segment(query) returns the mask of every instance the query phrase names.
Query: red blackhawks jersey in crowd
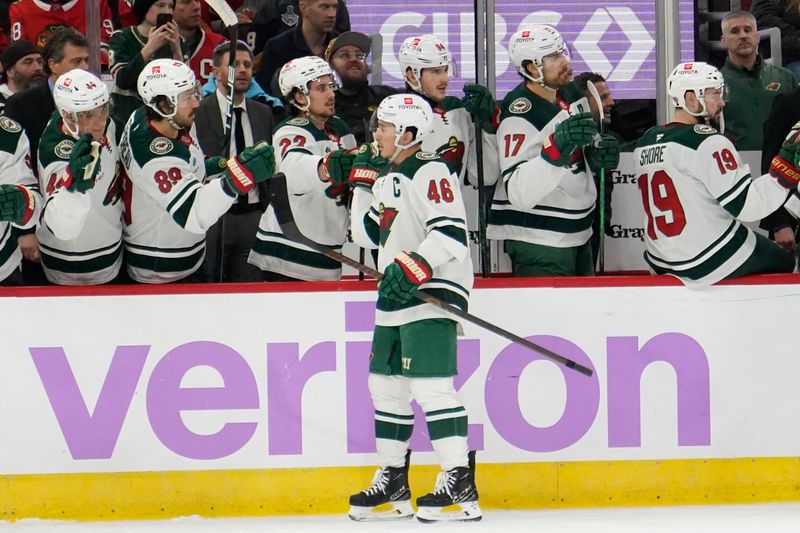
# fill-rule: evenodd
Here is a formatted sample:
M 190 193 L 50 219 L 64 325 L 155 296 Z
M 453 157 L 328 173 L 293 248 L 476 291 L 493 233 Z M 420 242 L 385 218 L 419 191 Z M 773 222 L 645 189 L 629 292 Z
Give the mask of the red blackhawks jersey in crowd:
M 209 30 L 201 30 L 203 33 L 197 46 L 192 53 L 188 53 L 184 46 L 184 61 L 193 71 L 198 81 L 204 84 L 208 81 L 212 73 L 213 63 L 213 51 L 217 44 L 225 40 L 225 37 Z
M 46 2 L 41 0 L 17 0 L 9 7 L 9 15 L 12 40 L 26 39 L 40 47 L 44 47 L 52 34 L 58 29 L 65 26 L 72 26 L 82 33 L 86 34 L 86 0 L 71 0 L 63 4 Z M 99 0 L 100 5 L 101 33 L 101 41 L 107 43 L 113 30 L 112 13 L 108 4 L 107 0 Z

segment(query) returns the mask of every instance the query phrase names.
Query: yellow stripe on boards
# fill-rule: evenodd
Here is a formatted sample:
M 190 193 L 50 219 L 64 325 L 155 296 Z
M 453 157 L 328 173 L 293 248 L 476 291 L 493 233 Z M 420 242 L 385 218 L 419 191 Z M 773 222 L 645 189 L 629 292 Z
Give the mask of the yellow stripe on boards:
M 0 476 L 0 520 L 31 518 L 81 520 L 148 519 L 195 515 L 208 517 L 346 513 L 349 495 L 368 486 L 375 470 L 370 467 L 332 467 L 299 469 L 102 473 Z M 739 503 L 800 501 L 800 457 L 731 459 L 491 464 L 478 464 L 477 478 L 481 507 L 485 509 L 534 509 L 538 508 Z M 432 490 L 438 470 L 436 466 L 416 466 L 412 464 L 410 481 L 413 497 L 419 496 Z

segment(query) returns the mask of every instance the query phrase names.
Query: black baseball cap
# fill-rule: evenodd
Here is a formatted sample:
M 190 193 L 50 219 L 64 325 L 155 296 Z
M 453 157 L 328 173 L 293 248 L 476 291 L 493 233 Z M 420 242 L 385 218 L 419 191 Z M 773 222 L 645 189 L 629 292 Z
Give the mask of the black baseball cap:
M 15 65 L 19 60 L 28 55 L 33 54 L 42 54 L 42 50 L 29 41 L 27 40 L 21 39 L 16 41 L 11 42 L 0 55 L 0 63 L 2 66 L 4 71 L 7 71 Z
M 354 46 L 360 50 L 365 54 L 369 55 L 372 42 L 370 37 L 362 33 L 358 32 L 349 31 L 340 34 L 329 42 L 328 46 L 325 52 L 325 61 L 330 62 L 335 52 L 345 46 Z

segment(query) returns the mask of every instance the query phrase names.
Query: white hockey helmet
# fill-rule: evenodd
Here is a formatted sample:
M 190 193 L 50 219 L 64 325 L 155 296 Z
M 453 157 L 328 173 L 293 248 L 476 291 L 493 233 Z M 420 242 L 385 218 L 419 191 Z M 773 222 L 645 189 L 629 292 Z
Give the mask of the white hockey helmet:
M 315 81 L 324 76 L 330 76 L 333 82 L 333 75 L 329 64 L 319 57 L 313 56 L 305 56 L 287 62 L 281 69 L 278 82 L 281 93 L 283 96 L 288 98 L 292 93 L 294 89 L 300 90 L 306 96 L 309 94 L 308 85 L 311 81 Z
M 541 24 L 537 24 L 521 28 L 511 36 L 509 41 L 508 52 L 512 62 L 519 73 L 526 78 L 537 83 L 542 83 L 544 74 L 543 62 L 545 57 L 552 54 L 559 53 L 569 56 L 567 47 L 560 33 L 552 26 Z M 533 78 L 522 64 L 527 61 L 531 61 L 539 72 L 539 78 Z
M 433 122 L 433 112 L 429 103 L 422 97 L 416 94 L 394 94 L 383 99 L 377 109 L 377 120 L 394 124 L 396 132 L 394 143 L 398 151 L 411 147 L 421 142 L 432 132 Z M 414 139 L 409 143 L 404 145 L 400 144 L 400 139 L 405 132 L 412 128 L 416 129 Z
M 179 95 L 190 90 L 196 89 L 195 75 L 189 66 L 182 62 L 171 59 L 157 59 L 147 63 L 139 76 L 137 82 L 138 93 L 146 105 L 165 118 L 173 118 L 177 109 Z M 163 110 L 157 105 L 158 97 L 164 97 L 170 104 L 172 111 L 168 113 Z
M 721 98 L 725 99 L 725 85 L 723 76 L 718 69 L 704 62 L 688 62 L 678 64 L 672 72 L 668 80 L 668 94 L 674 106 L 681 109 L 694 116 L 707 117 L 708 115 L 704 100 L 708 89 L 719 89 Z M 701 105 L 701 111 L 697 113 L 692 112 L 686 108 L 685 93 L 688 91 L 694 91 Z
M 78 138 L 78 131 L 77 126 L 79 113 L 90 111 L 107 106 L 109 99 L 109 94 L 106 84 L 90 72 L 80 69 L 73 69 L 59 76 L 54 85 L 53 92 L 54 102 L 62 118 L 68 118 L 72 125 L 65 121 L 64 125 L 74 138 Z
M 399 50 L 398 60 L 403 78 L 406 79 L 406 72 L 410 68 L 417 81 L 418 86 L 408 83 L 415 91 L 421 92 L 420 82 L 422 73 L 422 69 L 448 66 L 450 76 L 456 75 L 453 57 L 442 40 L 431 34 L 410 37 L 404 40 Z

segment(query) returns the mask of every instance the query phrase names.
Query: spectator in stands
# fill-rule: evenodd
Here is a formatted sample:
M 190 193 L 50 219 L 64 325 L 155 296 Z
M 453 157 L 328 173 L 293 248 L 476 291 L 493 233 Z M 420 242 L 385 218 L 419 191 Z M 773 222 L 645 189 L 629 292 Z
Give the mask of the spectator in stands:
M 68 2 L 53 0 L 19 0 L 10 5 L 11 40 L 26 39 L 43 49 L 51 37 L 62 27 L 72 27 L 81 33 L 85 35 L 86 31 L 86 0 L 76 0 Z M 114 28 L 112 20 L 113 16 L 107 0 L 92 0 L 99 1 L 101 22 L 101 39 L 103 43 L 108 43 Z
M 20 123 L 24 130 L 29 141 L 31 154 L 37 154 L 39 142 L 46 125 L 56 108 L 52 94 L 52 87 L 60 75 L 75 68 L 87 69 L 88 65 L 88 43 L 85 37 L 72 27 L 66 27 L 53 34 L 49 40 L 43 51 L 45 70 L 49 77 L 48 82 L 33 85 L 27 89 L 11 96 L 7 100 L 4 114 Z M 28 233 L 17 239 L 24 258 L 22 267 L 26 285 L 35 285 L 47 283 L 39 263 L 41 259 L 38 241 L 33 233 L 36 228 L 28 228 Z
M 41 50 L 33 45 L 30 41 L 24 40 L 12 42 L 0 55 L 0 64 L 3 68 L 5 81 L 0 87 L 0 110 L 4 107 L 7 99 L 13 94 L 26 89 L 35 83 L 44 81 L 46 77 L 43 67 L 43 60 Z
M 236 47 L 236 71 L 233 95 L 234 113 L 229 147 L 225 142 L 224 128 L 228 75 L 228 61 L 231 45 L 227 42 L 217 47 L 214 53 L 214 75 L 218 81 L 215 92 L 201 100 L 195 119 L 198 141 L 206 157 L 222 156 L 227 159 L 236 155 L 246 147 L 265 141 L 271 143 L 274 120 L 269 106 L 245 96 L 253 77 L 253 51 L 241 40 Z M 206 234 L 206 256 L 205 265 L 208 281 L 220 281 L 220 267 L 223 282 L 248 282 L 261 280 L 261 270 L 247 262 L 250 251 L 253 245 L 261 216 L 266 208 L 268 199 L 265 185 L 261 183 L 246 195 L 241 195 L 219 222 L 213 225 Z M 220 266 L 220 245 L 224 250 Z M 219 234 L 224 228 L 224 236 Z
M 597 90 L 600 97 L 603 113 L 602 129 L 604 133 L 611 134 L 621 142 L 621 137 L 611 129 L 611 113 L 615 103 L 610 90 L 604 77 L 597 73 L 590 72 L 580 74 L 574 78 L 574 83 L 588 100 L 591 111 L 596 121 L 600 122 L 600 111 L 594 98 L 588 89 L 588 83 L 592 82 Z M 604 233 L 610 237 L 613 233 L 611 229 L 613 178 L 610 169 L 606 169 L 604 191 Z M 595 211 L 592 226 L 592 235 L 590 239 L 593 257 L 598 258 L 600 234 L 600 211 L 599 204 Z M 600 194 L 600 173 L 596 171 L 593 175 L 598 194 Z
M 759 27 L 763 29 L 775 27 L 780 28 L 782 59 L 783 65 L 794 73 L 795 78 L 800 79 L 800 0 L 753 0 L 750 10 L 755 18 Z
M 213 62 L 212 58 L 214 49 L 221 41 L 225 40 L 223 36 L 205 29 L 200 26 L 201 19 L 200 0 L 176 0 L 173 15 L 174 21 L 178 27 L 180 35 L 183 39 L 183 60 L 192 70 L 200 83 L 206 83 L 211 75 Z
M 761 150 L 763 134 L 762 125 L 770 110 L 773 100 L 778 93 L 791 91 L 798 83 L 790 70 L 766 63 L 758 53 L 759 38 L 755 18 L 751 13 L 744 11 L 733 11 L 725 16 L 721 23 L 722 33 L 721 41 L 728 54 L 724 65 L 720 70 L 724 78 L 728 100 L 725 107 L 725 133 L 731 137 L 739 151 Z
M 290 29 L 294 29 L 300 20 L 299 0 L 251 0 L 245 2 L 245 6 L 249 3 L 253 3 L 255 12 L 250 31 L 254 36 L 253 42 L 248 41 L 255 50 L 263 50 L 266 42 L 273 37 Z M 349 14 L 345 0 L 339 0 L 336 12 L 336 18 L 334 26 L 334 31 L 340 34 L 351 30 Z
M 316 56 L 322 58 L 331 39 L 336 36 L 335 26 L 339 3 L 335 0 L 299 0 L 298 5 L 300 16 L 300 22 L 291 28 L 267 41 L 262 54 L 262 61 L 256 75 L 256 80 L 262 88 L 273 95 L 280 95 L 277 83 L 273 84 L 273 79 L 284 64 L 293 59 L 308 56 Z
M 330 42 L 325 53 L 325 57 L 339 81 L 339 87 L 336 92 L 336 115 L 345 121 L 359 144 L 366 142 L 369 120 L 379 104 L 385 97 L 399 91 L 384 85 L 370 85 L 368 80 L 369 68 L 366 61 L 371 49 L 371 40 L 366 34 L 355 32 L 344 32 Z
M 137 25 L 128 27 L 115 32 L 111 38 L 110 49 L 111 74 L 115 77 L 111 96 L 112 108 L 112 118 L 115 122 L 118 138 L 131 113 L 143 104 L 136 89 L 137 78 L 146 64 L 152 59 L 167 58 L 183 60 L 177 23 L 170 21 L 156 28 L 156 18 L 162 14 L 173 14 L 173 0 L 137 0 L 133 9 L 138 21 Z

